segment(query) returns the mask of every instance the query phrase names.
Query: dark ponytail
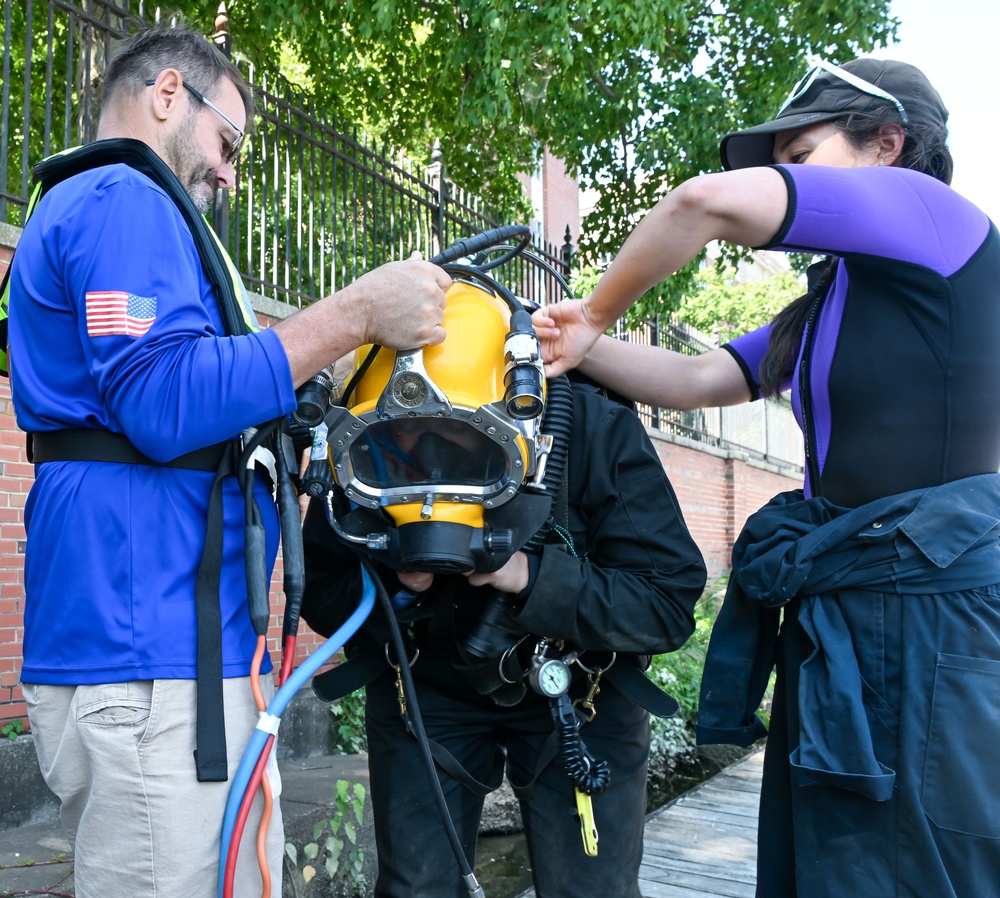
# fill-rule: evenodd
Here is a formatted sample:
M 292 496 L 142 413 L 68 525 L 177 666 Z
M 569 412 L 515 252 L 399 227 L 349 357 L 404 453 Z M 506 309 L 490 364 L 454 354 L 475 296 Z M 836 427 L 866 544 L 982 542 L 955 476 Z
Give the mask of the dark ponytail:
M 761 394 L 766 397 L 777 396 L 785 386 L 785 382 L 794 367 L 808 316 L 815 300 L 825 292 L 835 273 L 838 260 L 832 256 L 810 269 L 810 289 L 784 307 L 771 321 L 768 350 L 761 362 L 758 377 Z

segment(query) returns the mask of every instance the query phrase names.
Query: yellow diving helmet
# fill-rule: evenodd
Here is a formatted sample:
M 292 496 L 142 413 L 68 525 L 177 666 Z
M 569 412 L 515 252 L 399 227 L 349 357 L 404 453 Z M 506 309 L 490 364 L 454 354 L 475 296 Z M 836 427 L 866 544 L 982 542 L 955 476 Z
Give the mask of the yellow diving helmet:
M 355 367 L 338 401 L 325 415 L 328 458 L 335 486 L 328 498 L 328 518 L 339 536 L 398 569 L 447 572 L 496 570 L 534 535 L 548 518 L 552 498 L 543 478 L 552 437 L 542 432 L 547 393 L 539 346 L 527 307 L 511 292 L 474 264 L 448 264 L 446 253 L 434 259 L 453 276 L 444 317 L 445 341 L 438 345 L 397 352 L 380 347 L 362 347 L 355 353 Z M 452 252 L 468 253 L 469 240 Z M 479 237 L 496 242 L 497 231 Z M 515 225 L 518 236 L 528 230 Z

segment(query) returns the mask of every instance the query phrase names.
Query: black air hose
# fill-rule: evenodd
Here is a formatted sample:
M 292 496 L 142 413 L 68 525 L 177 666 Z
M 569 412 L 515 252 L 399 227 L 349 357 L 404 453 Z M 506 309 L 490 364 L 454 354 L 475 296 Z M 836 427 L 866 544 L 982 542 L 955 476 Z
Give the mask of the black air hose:
M 237 461 L 236 477 L 243 493 L 245 506 L 245 524 L 244 529 L 246 574 L 249 611 L 255 634 L 264 637 L 268 630 L 270 614 L 269 595 L 269 580 L 267 574 L 265 529 L 261 513 L 253 493 L 254 475 L 250 462 L 256 449 L 272 436 L 281 424 L 281 419 L 274 419 L 258 427 L 252 437 L 248 439 Z
M 371 580 L 390 628 L 390 639 L 398 661 L 397 674 L 401 678 L 406 702 L 405 719 L 417 742 L 420 755 L 427 773 L 432 794 L 441 814 L 443 827 L 467 890 L 472 898 L 484 898 L 483 890 L 476 878 L 472 865 L 466 856 L 459 836 L 450 813 L 423 723 L 405 644 L 392 602 L 373 562 L 367 557 L 362 555 L 359 560 Z
M 531 229 L 527 225 L 514 224 L 500 227 L 483 232 L 468 238 L 458 240 L 441 252 L 429 259 L 433 264 L 444 265 L 488 248 L 498 243 L 503 243 L 513 239 L 518 239 L 522 241 L 511 257 L 524 249 L 531 243 L 532 238 Z
M 290 435 L 279 429 L 276 456 L 276 470 L 278 478 L 277 492 L 284 573 L 283 587 L 286 599 L 283 627 L 283 637 L 295 636 L 298 631 L 300 612 L 305 585 L 304 555 L 300 507 L 297 493 L 293 484 L 291 463 L 296 458 Z
M 553 443 L 547 459 L 542 484 L 545 491 L 553 496 L 554 503 L 558 498 L 568 453 L 573 417 L 573 407 L 572 388 L 569 380 L 564 374 L 548 380 L 548 394 L 542 422 L 542 431 L 553 436 Z M 550 519 L 525 545 L 522 550 L 530 554 L 539 554 L 553 519 L 550 515 Z

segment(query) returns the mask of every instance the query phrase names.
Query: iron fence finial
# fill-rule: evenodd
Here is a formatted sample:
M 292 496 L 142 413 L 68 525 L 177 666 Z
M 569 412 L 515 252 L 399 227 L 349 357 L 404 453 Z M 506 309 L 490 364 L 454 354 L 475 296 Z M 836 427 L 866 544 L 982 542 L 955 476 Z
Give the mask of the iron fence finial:
M 215 31 L 212 35 L 211 40 L 227 58 L 231 58 L 232 37 L 229 31 L 229 17 L 225 2 L 220 2 L 214 24 Z

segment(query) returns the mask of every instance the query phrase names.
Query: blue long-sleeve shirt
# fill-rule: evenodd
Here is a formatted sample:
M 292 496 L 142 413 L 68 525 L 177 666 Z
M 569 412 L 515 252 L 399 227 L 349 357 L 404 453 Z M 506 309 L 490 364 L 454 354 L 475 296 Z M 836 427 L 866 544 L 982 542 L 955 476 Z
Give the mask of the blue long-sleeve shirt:
M 266 329 L 248 336 L 228 337 L 188 227 L 169 196 L 144 175 L 122 164 L 89 170 L 55 186 L 44 196 L 25 227 L 12 265 L 9 332 L 12 392 L 18 425 L 29 432 L 91 427 L 123 434 L 146 455 L 160 461 L 237 436 L 246 428 L 293 410 L 295 401 L 289 364 L 277 335 Z M 191 678 L 196 676 L 194 582 L 204 543 L 212 473 L 101 462 L 50 462 L 39 466 L 26 506 L 24 682 L 74 684 L 162 677 Z M 247 611 L 243 545 L 243 499 L 233 477 L 224 486 L 225 541 L 221 585 L 224 676 L 247 674 L 255 641 Z M 255 488 L 267 531 L 268 569 L 273 566 L 279 536 L 273 503 L 262 480 Z

